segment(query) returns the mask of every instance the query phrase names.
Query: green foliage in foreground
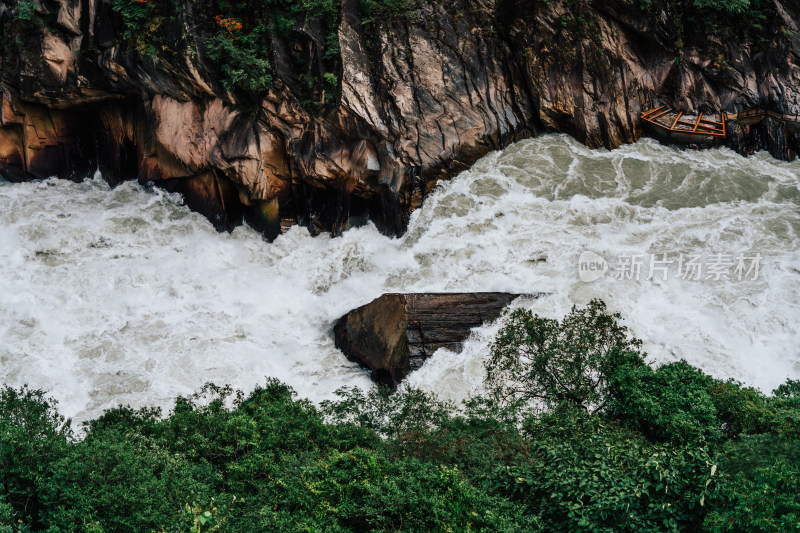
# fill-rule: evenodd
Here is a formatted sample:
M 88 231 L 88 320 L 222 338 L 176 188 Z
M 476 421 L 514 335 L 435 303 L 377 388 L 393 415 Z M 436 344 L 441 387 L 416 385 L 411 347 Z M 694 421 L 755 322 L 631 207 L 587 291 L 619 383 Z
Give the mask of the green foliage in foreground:
M 0 392 L 0 532 L 237 531 L 437 531 L 533 532 L 538 531 L 768 531 L 783 532 L 800 530 L 800 382 L 789 381 L 769 397 L 734 382 L 715 380 L 682 361 L 653 368 L 645 364 L 639 345 L 599 301 L 558 322 L 517 310 L 507 315 L 487 364 L 487 393 L 456 409 L 414 389 L 403 392 L 342 390 L 339 400 L 315 407 L 273 380 L 248 395 L 208 384 L 195 396 L 178 399 L 168 418 L 156 410 L 119 407 L 86 424 L 79 439 L 40 390 L 3 388 Z M 504 370 L 513 369 L 516 379 L 498 379 Z

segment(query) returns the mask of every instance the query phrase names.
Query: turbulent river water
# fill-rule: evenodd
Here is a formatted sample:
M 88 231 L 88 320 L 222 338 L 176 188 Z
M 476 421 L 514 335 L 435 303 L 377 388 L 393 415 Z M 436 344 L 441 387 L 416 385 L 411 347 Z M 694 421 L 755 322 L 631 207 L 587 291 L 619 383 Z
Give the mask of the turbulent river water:
M 553 135 L 525 141 L 484 157 L 470 170 L 439 186 L 412 218 L 407 235 L 388 239 L 370 225 L 349 230 L 342 237 L 311 237 L 305 228 L 295 227 L 269 244 L 247 226 L 219 235 L 207 220 L 183 206 L 180 197 L 129 183 L 111 189 L 98 176 L 80 183 L 52 179 L 22 184 L 0 184 L 0 383 L 40 387 L 59 400 L 61 412 L 82 421 L 118 404 L 170 406 L 175 395 L 193 393 L 207 380 L 249 389 L 271 376 L 281 379 L 314 402 L 331 396 L 341 385 L 371 386 L 366 374 L 334 348 L 331 324 L 341 314 L 386 292 L 453 291 L 548 292 L 550 297 L 516 302 L 553 318 L 598 296 L 622 316 L 655 363 L 683 358 L 717 377 L 731 377 L 768 391 L 789 377 L 800 378 L 800 161 L 785 163 L 760 153 L 746 159 L 728 150 L 682 151 L 646 140 L 612 151 L 591 151 L 567 137 Z M 480 389 L 488 345 L 497 325 L 488 325 L 475 331 L 461 355 L 440 350 L 408 382 L 457 401 Z

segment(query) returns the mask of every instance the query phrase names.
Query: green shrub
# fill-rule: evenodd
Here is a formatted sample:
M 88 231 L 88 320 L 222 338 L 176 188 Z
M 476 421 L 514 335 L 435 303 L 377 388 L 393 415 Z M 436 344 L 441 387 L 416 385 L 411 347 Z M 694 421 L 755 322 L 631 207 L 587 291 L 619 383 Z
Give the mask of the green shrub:
M 98 436 L 91 434 L 71 448 L 69 454 L 53 464 L 53 474 L 41 484 L 41 500 L 44 506 L 45 523 L 56 530 L 73 531 L 92 523 L 106 532 L 151 531 L 164 527 L 174 530 L 182 522 L 186 501 L 210 499 L 208 487 L 201 479 L 210 473 L 189 463 L 184 456 L 170 452 L 157 442 L 133 433 L 106 432 Z
M 16 13 L 16 19 L 27 22 L 33 21 L 37 15 L 38 3 L 36 0 L 20 0 L 17 2 Z
M 721 469 L 726 473 L 733 476 L 741 473 L 748 479 L 752 479 L 755 472 L 759 469 L 768 467 L 777 461 L 783 461 L 789 464 L 800 465 L 800 447 L 795 439 L 770 433 L 757 435 L 745 435 L 739 438 L 726 441 L 720 448 L 717 457 Z
M 740 473 L 721 480 L 717 498 L 703 525 L 705 530 L 716 533 L 741 532 L 762 532 L 781 533 L 800 530 L 800 468 L 797 462 L 790 464 L 778 458 L 766 466 L 756 469 L 749 478 Z
M 123 22 L 121 38 L 142 57 L 153 58 L 160 51 L 175 47 L 173 42 L 167 48 L 164 33 L 164 26 L 170 21 L 175 19 L 179 12 L 179 4 L 178 0 L 159 1 L 155 0 L 112 0 L 112 9 L 119 14 Z
M 520 454 L 524 454 L 528 444 L 516 424 L 503 418 L 502 414 L 492 406 L 487 406 L 477 399 L 469 402 L 463 414 L 458 414 L 453 406 L 436 400 L 431 394 L 412 388 L 393 393 L 387 388 L 380 387 L 366 394 L 358 389 L 344 389 L 338 392 L 340 399 L 334 402 L 324 402 L 323 409 L 328 419 L 335 424 L 340 432 L 348 428 L 366 433 L 359 442 L 363 445 L 380 448 L 392 458 L 412 458 L 460 469 L 471 482 L 479 484 L 500 464 L 509 464 Z M 371 440 L 376 431 L 383 438 L 376 442 Z
M 738 15 L 743 13 L 751 7 L 751 0 L 692 0 L 691 4 L 695 9 L 702 10 L 710 10 L 732 15 Z
M 106 410 L 99 418 L 84 423 L 84 428 L 88 434 L 96 434 L 117 432 L 122 433 L 135 433 L 147 436 L 152 436 L 158 433 L 161 420 L 161 408 L 143 408 L 135 410 L 128 406 L 120 406 Z
M 769 397 L 735 382 L 715 380 L 682 361 L 653 369 L 645 364 L 637 345 L 600 302 L 594 302 L 586 309 L 573 311 L 559 322 L 520 313 L 506 323 L 497 338 L 488 368 L 525 370 L 507 385 L 522 396 L 507 403 L 498 381 L 493 396 L 474 397 L 459 409 L 413 387 L 394 394 L 384 389 L 342 389 L 338 398 L 317 408 L 274 379 L 249 394 L 209 384 L 196 394 L 179 398 L 166 418 L 158 409 L 118 407 L 87 423 L 80 441 L 41 391 L 0 389 L 0 533 L 39 531 L 148 531 L 201 533 L 215 531 L 487 531 L 520 532 L 543 531 L 795 531 L 800 525 L 800 447 L 796 430 L 800 411 L 800 383 L 790 380 Z M 546 374 L 543 379 L 529 366 L 538 358 Z M 532 390 L 545 408 L 528 408 Z
M 786 382 L 773 391 L 774 397 L 778 400 L 785 403 L 789 407 L 796 409 L 800 409 L 800 380 L 796 380 L 788 379 Z
M 207 42 L 207 57 L 219 72 L 223 86 L 228 90 L 235 90 L 258 94 L 268 89 L 271 85 L 274 74 L 270 61 L 272 53 L 270 41 L 276 35 L 296 45 L 308 38 L 306 27 L 319 23 L 323 35 L 321 42 L 314 40 L 314 46 L 320 46 L 325 72 L 316 71 L 318 66 L 305 57 L 298 59 L 294 75 L 310 89 L 319 88 L 325 92 L 324 102 L 310 100 L 310 93 L 304 103 L 308 108 L 316 108 L 323 104 L 335 104 L 338 85 L 337 71 L 340 67 L 340 52 L 338 30 L 342 0 L 264 0 L 256 1 L 207 0 L 208 10 L 216 15 L 209 22 L 211 36 Z M 413 14 L 418 6 L 416 0 L 362 0 L 360 7 L 364 25 L 371 26 L 377 20 L 386 21 Z
M 221 82 L 226 90 L 239 91 L 258 95 L 268 90 L 272 83 L 274 73 L 270 61 L 272 52 L 271 41 L 274 35 L 286 39 L 291 44 L 298 44 L 308 38 L 304 30 L 297 29 L 318 22 L 323 32 L 323 43 L 314 42 L 314 46 L 321 45 L 320 52 L 330 72 L 316 74 L 319 78 L 311 78 L 312 86 L 331 82 L 327 75 L 338 69 L 340 52 L 338 38 L 338 25 L 341 6 L 341 0 L 276 0 L 244 1 L 208 0 L 208 10 L 215 15 L 208 22 L 210 37 L 206 44 L 207 57 L 219 72 Z M 297 66 L 297 76 L 308 76 L 304 71 L 315 65 L 305 64 L 308 60 L 303 53 L 303 58 Z M 335 93 L 328 88 L 326 94 L 326 100 L 333 102 Z
M 777 388 L 774 392 L 774 397 L 769 399 L 769 412 L 776 414 L 772 421 L 775 431 L 785 435 L 790 436 L 796 439 L 800 439 L 800 380 L 787 380 L 787 382 Z
M 12 505 L 7 503 L 0 497 L 0 533 L 30 533 L 31 529 L 21 517 L 22 513 L 17 512 Z
M 376 22 L 381 22 L 388 23 L 403 17 L 411 18 L 415 18 L 418 12 L 419 5 L 417 0 L 361 0 L 360 7 L 360 14 L 362 23 L 365 27 L 370 28 L 374 26 Z
M 362 449 L 356 449 L 345 453 L 334 452 L 314 464 L 302 469 L 302 476 L 294 482 L 286 480 L 285 505 L 278 505 L 279 511 L 270 516 L 267 508 L 261 512 L 270 518 L 263 525 L 287 527 L 291 523 L 297 524 L 292 530 L 365 531 L 534 531 L 535 521 L 523 517 L 519 509 L 515 510 L 513 504 L 489 496 L 467 483 L 460 470 L 413 459 L 389 460 L 378 452 Z M 299 512 L 289 515 L 283 510 L 300 506 Z
M 775 411 L 768 408 L 768 400 L 756 389 L 744 386 L 732 380 L 725 382 L 714 380 L 708 391 L 717 412 L 718 426 L 726 438 L 732 438 L 742 434 L 756 434 L 771 431 L 779 421 L 775 417 Z
M 267 52 L 262 49 L 261 43 L 268 39 L 261 30 L 257 30 L 243 36 L 239 40 L 234 40 L 225 32 L 219 32 L 207 42 L 208 58 L 220 68 L 222 85 L 228 90 L 241 90 L 251 92 L 265 92 L 272 84 L 271 66 L 266 56 Z
M 67 455 L 72 435 L 69 422 L 57 413 L 54 400 L 46 398 L 43 392 L 25 387 L 18 390 L 4 386 L 0 391 L 0 502 L 4 501 L 6 506 L 5 513 L 34 527 L 40 526 L 44 509 L 40 496 L 41 481 L 52 476 L 52 465 Z
M 687 13 L 696 12 L 716 13 L 724 15 L 740 15 L 754 8 L 760 7 L 760 0 L 691 0 L 684 3 L 672 2 L 668 2 L 672 12 L 679 16 L 681 16 Z M 649 9 L 653 7 L 655 0 L 638 0 L 638 5 L 645 9 Z
M 492 482 L 499 487 L 502 495 L 525 503 L 531 513 L 540 516 L 546 530 L 571 531 L 644 532 L 684 531 L 699 524 L 703 517 L 705 500 L 710 492 L 716 471 L 707 448 L 701 445 L 679 446 L 650 443 L 638 433 L 575 409 L 562 409 L 527 421 L 526 430 L 531 436 L 526 457 L 515 465 L 498 468 Z
M 683 361 L 664 365 L 655 370 L 646 365 L 618 367 L 611 375 L 609 389 L 608 415 L 624 422 L 654 441 L 692 442 L 701 439 L 716 439 L 719 435 L 719 425 L 716 408 L 709 392 L 713 379 Z
M 646 365 L 620 364 L 610 374 L 609 383 L 608 416 L 621 420 L 653 440 L 691 441 L 701 438 L 711 441 L 726 440 L 745 434 L 758 434 L 768 432 L 787 433 L 797 435 L 799 409 L 794 408 L 793 400 L 777 395 L 773 398 L 767 398 L 758 391 L 731 380 L 723 381 L 714 379 L 683 361 L 663 365 L 655 370 Z
M 752 44 L 759 45 L 769 41 L 773 36 L 767 33 L 771 31 L 778 31 L 778 27 L 770 26 L 781 19 L 774 3 L 760 0 L 637 0 L 636 4 L 642 10 L 654 16 L 662 10 L 668 18 L 667 22 L 674 37 L 675 52 L 681 54 L 688 40 L 693 45 L 703 50 L 716 41 L 738 40 L 744 39 Z

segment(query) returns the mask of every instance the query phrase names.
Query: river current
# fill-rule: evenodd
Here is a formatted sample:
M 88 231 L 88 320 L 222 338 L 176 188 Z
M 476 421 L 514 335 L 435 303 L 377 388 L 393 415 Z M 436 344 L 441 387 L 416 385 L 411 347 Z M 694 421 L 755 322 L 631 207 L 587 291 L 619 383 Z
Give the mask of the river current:
M 383 237 L 372 225 L 351 229 L 339 237 L 313 236 L 296 226 L 270 244 L 247 226 L 219 235 L 206 219 L 183 206 L 181 197 L 129 182 L 112 189 L 97 175 L 80 183 L 54 179 L 20 184 L 0 184 L 0 383 L 40 387 L 59 400 L 62 413 L 82 421 L 118 404 L 170 406 L 175 396 L 194 392 L 207 380 L 250 390 L 267 376 L 279 378 L 315 402 L 330 397 L 341 385 L 372 386 L 367 375 L 335 349 L 331 331 L 334 319 L 386 292 L 459 291 L 547 292 L 550 296 L 515 303 L 555 318 L 595 297 L 603 298 L 611 310 L 620 312 L 655 364 L 683 358 L 716 377 L 734 378 L 768 392 L 788 378 L 800 379 L 800 162 L 781 162 L 762 152 L 746 159 L 727 149 L 683 151 L 646 140 L 612 151 L 588 149 L 566 136 L 548 135 L 518 143 L 481 159 L 472 169 L 438 186 L 412 218 L 408 232 L 400 238 Z M 497 324 L 476 329 L 461 354 L 440 350 L 407 381 L 456 402 L 480 390 L 486 353 Z

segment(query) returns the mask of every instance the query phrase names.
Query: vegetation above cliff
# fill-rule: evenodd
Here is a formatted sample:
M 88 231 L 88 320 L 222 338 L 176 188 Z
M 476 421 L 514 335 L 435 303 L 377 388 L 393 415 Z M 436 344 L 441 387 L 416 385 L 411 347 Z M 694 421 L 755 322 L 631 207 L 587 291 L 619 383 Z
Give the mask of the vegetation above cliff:
M 267 90 L 279 74 L 303 100 L 306 108 L 335 103 L 341 64 L 338 29 L 342 8 L 342 0 L 203 0 L 191 6 L 190 25 L 200 30 L 194 46 L 198 46 L 217 72 L 220 82 L 226 90 L 257 94 Z M 661 22 L 668 16 L 668 30 L 679 59 L 686 46 L 704 47 L 712 35 L 722 39 L 739 39 L 744 35 L 755 43 L 771 41 L 772 21 L 778 20 L 775 3 L 758 0 L 633 0 L 630 6 Z M 124 22 L 121 37 L 143 56 L 151 56 L 172 50 L 165 35 L 181 35 L 186 32 L 178 27 L 165 34 L 166 25 L 180 18 L 188 6 L 177 0 L 158 2 L 151 0 L 113 0 L 113 6 Z M 357 11 L 363 27 L 365 43 L 376 42 L 375 29 L 397 20 L 419 20 L 420 4 L 418 0 L 359 0 Z M 602 40 L 596 6 L 584 0 L 538 0 L 527 6 L 562 4 L 565 14 L 560 21 L 576 41 L 587 39 L 599 45 Z M 509 0 L 497 4 L 495 11 L 482 18 L 485 27 L 477 29 L 495 34 L 498 46 L 509 49 L 497 18 L 506 5 L 513 6 L 514 2 Z M 276 62 L 291 66 L 290 71 L 275 69 Z M 785 28 L 776 28 L 785 33 L 790 31 Z
M 273 64 L 277 54 L 292 65 L 294 86 L 306 98 L 305 105 L 329 104 L 335 102 L 340 64 L 338 29 L 342 0 L 203 0 L 192 7 L 192 17 L 198 25 L 198 42 L 219 75 L 220 82 L 226 90 L 258 94 L 270 88 L 275 75 Z M 168 38 L 162 31 L 167 23 L 183 17 L 187 7 L 178 2 L 157 2 L 150 0 L 113 0 L 113 8 L 123 20 L 122 38 L 143 57 L 153 57 L 169 49 Z M 362 0 L 359 7 L 366 27 L 378 21 L 389 21 L 412 12 L 414 0 Z M 280 50 L 275 49 L 279 41 L 288 44 Z
M 110 0 L 114 16 L 113 30 L 121 52 L 174 74 L 185 62 L 186 56 L 199 58 L 197 64 L 209 71 L 211 84 L 247 99 L 265 93 L 279 77 L 305 107 L 312 110 L 336 103 L 341 67 L 338 30 L 343 8 L 342 0 L 199 0 L 188 2 L 181 0 Z M 707 53 L 708 58 L 720 63 L 726 62 L 725 49 L 719 41 L 744 39 L 755 44 L 772 42 L 776 33 L 791 34 L 786 27 L 776 27 L 778 4 L 761 0 L 631 0 L 610 5 L 613 10 L 642 18 L 650 17 L 676 51 L 676 61 L 690 46 Z M 463 19 L 469 10 L 471 30 L 493 35 L 499 48 L 507 51 L 515 47 L 502 20 L 506 11 L 514 14 L 548 12 L 559 14 L 557 22 L 564 28 L 565 49 L 574 54 L 579 42 L 591 44 L 585 50 L 603 54 L 602 7 L 586 0 L 538 0 L 534 3 L 505 0 L 492 4 L 467 4 L 456 11 L 455 17 Z M 40 39 L 29 30 L 38 27 L 59 34 L 58 7 L 38 0 L 0 0 L 0 29 L 6 34 L 15 34 L 16 39 L 0 44 L 0 52 L 6 70 Z M 363 43 L 370 53 L 379 54 L 371 45 L 380 41 L 379 32 L 397 21 L 417 22 L 431 30 L 438 27 L 439 6 L 417 0 L 359 0 L 347 6 L 361 22 Z M 77 57 L 85 52 L 93 58 L 96 50 L 74 50 Z M 793 8 L 796 0 L 786 3 Z
M 527 531 L 788 531 L 800 528 L 800 382 L 789 381 L 769 397 L 734 382 L 713 379 L 682 361 L 653 368 L 645 364 L 638 345 L 598 301 L 575 311 L 560 322 L 517 311 L 507 317 L 487 363 L 488 393 L 456 409 L 412 388 L 402 393 L 342 391 L 340 399 L 317 408 L 295 397 L 289 388 L 273 380 L 248 395 L 209 385 L 195 396 L 178 399 L 171 414 L 163 419 L 157 410 L 119 407 L 88 423 L 80 440 L 40 390 L 4 388 L 0 393 L 0 531 Z
M 685 44 L 705 46 L 710 37 L 741 42 L 745 40 L 758 45 L 771 42 L 774 37 L 773 30 L 778 30 L 787 37 L 790 32 L 786 27 L 774 28 L 773 21 L 780 20 L 778 16 L 779 3 L 762 0 L 635 0 L 640 9 L 651 14 L 665 13 L 670 17 L 669 22 L 674 33 L 676 49 L 682 50 Z M 796 0 L 791 0 L 785 3 L 792 6 Z

